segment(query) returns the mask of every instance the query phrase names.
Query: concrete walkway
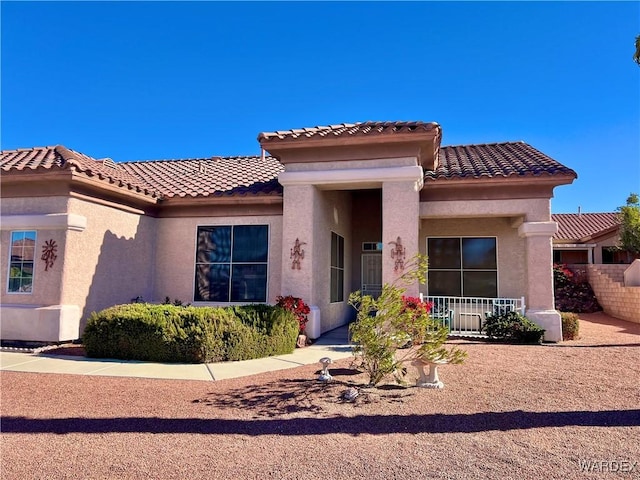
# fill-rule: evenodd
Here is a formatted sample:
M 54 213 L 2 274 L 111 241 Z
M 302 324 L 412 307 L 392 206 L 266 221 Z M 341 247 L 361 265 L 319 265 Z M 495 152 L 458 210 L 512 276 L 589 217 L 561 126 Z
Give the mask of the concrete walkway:
M 348 332 L 347 325 L 323 334 L 313 345 L 303 348 L 296 348 L 292 354 L 283 355 L 252 360 L 203 364 L 174 364 L 104 359 L 96 359 L 74 356 L 52 355 L 45 352 L 38 354 L 0 351 L 0 370 L 25 372 L 134 377 L 168 379 L 199 380 L 209 381 L 240 377 L 270 371 L 279 370 L 317 363 L 320 369 L 319 359 L 326 356 L 334 360 L 352 356 L 352 349 L 348 342 Z

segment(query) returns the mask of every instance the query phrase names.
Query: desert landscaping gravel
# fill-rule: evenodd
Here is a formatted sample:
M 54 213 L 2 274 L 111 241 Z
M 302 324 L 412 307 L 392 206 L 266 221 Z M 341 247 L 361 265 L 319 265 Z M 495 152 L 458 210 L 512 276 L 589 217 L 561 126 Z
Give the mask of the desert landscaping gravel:
M 336 361 L 330 370 L 336 381 L 325 385 L 316 381 L 321 366 L 313 365 L 230 380 L 211 382 L 9 372 L 1 372 L 1 479 L 326 479 L 515 479 L 640 478 L 640 325 L 619 321 L 600 313 L 581 315 L 581 339 L 554 344 L 527 346 L 456 340 L 469 354 L 464 365 L 440 367 L 444 390 L 384 385 L 378 388 L 362 388 L 366 376 L 353 370 L 349 359 Z M 341 394 L 352 385 L 361 392 L 354 402 L 342 401 Z

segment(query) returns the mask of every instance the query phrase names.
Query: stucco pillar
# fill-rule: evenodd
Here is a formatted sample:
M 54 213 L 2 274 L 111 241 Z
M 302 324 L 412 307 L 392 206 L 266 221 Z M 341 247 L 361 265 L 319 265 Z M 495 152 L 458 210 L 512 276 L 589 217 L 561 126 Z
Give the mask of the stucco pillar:
M 317 300 L 313 297 L 314 290 L 313 286 L 314 278 L 313 272 L 314 248 L 314 215 L 318 192 L 314 185 L 287 185 L 284 190 L 283 201 L 282 267 L 281 288 L 280 295 L 291 295 L 302 298 L 308 305 L 315 305 Z M 294 252 L 298 240 L 298 251 Z
M 391 284 L 397 281 L 398 277 L 405 273 L 415 254 L 419 252 L 419 192 L 423 185 L 422 180 L 422 167 L 412 167 L 408 172 L 407 178 L 400 181 L 384 181 L 382 188 L 382 238 L 383 242 L 382 261 L 382 282 Z M 419 283 L 415 282 L 410 285 L 402 285 L 406 290 L 406 295 L 419 296 Z
M 556 222 L 526 222 L 520 225 L 518 232 L 521 237 L 525 238 L 526 252 L 526 302 L 527 306 L 525 315 L 546 330 L 544 337 L 545 341 L 557 342 L 562 340 L 562 327 L 560 314 L 555 310 L 554 302 L 553 279 L 552 265 L 553 261 L 552 252 L 552 236 L 558 231 Z

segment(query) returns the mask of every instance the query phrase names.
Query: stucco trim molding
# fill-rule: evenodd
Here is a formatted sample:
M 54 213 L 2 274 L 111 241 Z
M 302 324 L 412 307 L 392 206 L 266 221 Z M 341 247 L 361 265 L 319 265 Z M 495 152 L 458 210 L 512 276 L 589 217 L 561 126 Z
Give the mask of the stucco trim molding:
M 80 307 L 76 305 L 66 304 L 42 306 L 36 305 L 5 304 L 0 307 L 3 322 L 0 326 L 0 338 L 8 340 L 15 340 L 49 342 L 57 342 L 74 340 L 80 337 Z
M 21 230 L 30 229 L 53 230 L 60 230 L 85 231 L 87 224 L 87 218 L 78 214 L 66 213 L 61 213 L 57 214 L 29 215 L 12 215 L 2 216 L 0 220 L 0 229 L 5 230 Z
M 279 183 L 284 187 L 292 185 L 312 185 L 330 187 L 337 187 L 347 185 L 377 185 L 381 186 L 383 182 L 416 182 L 417 189 L 421 189 L 423 185 L 423 170 L 421 166 L 415 166 L 389 167 L 354 169 L 318 170 L 283 172 L 278 177 Z
M 558 230 L 558 226 L 556 222 L 549 221 L 547 222 L 526 222 L 520 225 L 518 229 L 518 233 L 520 237 L 544 236 L 549 237 L 553 236 Z

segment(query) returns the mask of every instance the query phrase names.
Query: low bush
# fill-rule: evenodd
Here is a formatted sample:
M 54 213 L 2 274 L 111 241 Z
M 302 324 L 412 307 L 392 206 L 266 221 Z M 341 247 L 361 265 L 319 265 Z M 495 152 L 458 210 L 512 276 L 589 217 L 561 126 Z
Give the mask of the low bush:
M 498 315 L 491 315 L 486 319 L 482 329 L 491 339 L 521 343 L 540 343 L 545 331 L 540 327 L 522 315 L 517 312 L 511 311 Z
M 91 315 L 84 331 L 82 340 L 87 356 L 97 358 L 112 358 L 164 362 L 197 363 L 258 358 L 271 355 L 291 353 L 295 347 L 298 331 L 298 323 L 294 315 L 278 307 L 263 305 L 253 305 L 225 308 L 182 306 L 168 304 L 160 305 L 136 303 L 115 306 Z
M 449 331 L 447 327 L 428 315 L 433 304 L 422 302 L 419 298 L 404 296 L 406 286 L 415 281 L 422 281 L 426 278 L 427 264 L 426 256 L 418 255 L 405 267 L 405 273 L 392 284 L 385 283 L 379 296 L 375 298 L 358 291 L 351 293 L 349 297 L 349 304 L 357 310 L 356 321 L 350 324 L 349 331 L 354 347 L 355 365 L 365 371 L 369 378 L 369 386 L 375 386 L 386 377 L 393 377 L 397 383 L 403 384 L 408 371 L 406 365 L 419 359 L 423 362 L 446 362 L 452 364 L 461 364 L 467 353 L 454 346 L 450 347 L 445 346 Z
M 574 340 L 579 338 L 579 316 L 575 313 L 561 312 L 562 326 L 562 340 Z

